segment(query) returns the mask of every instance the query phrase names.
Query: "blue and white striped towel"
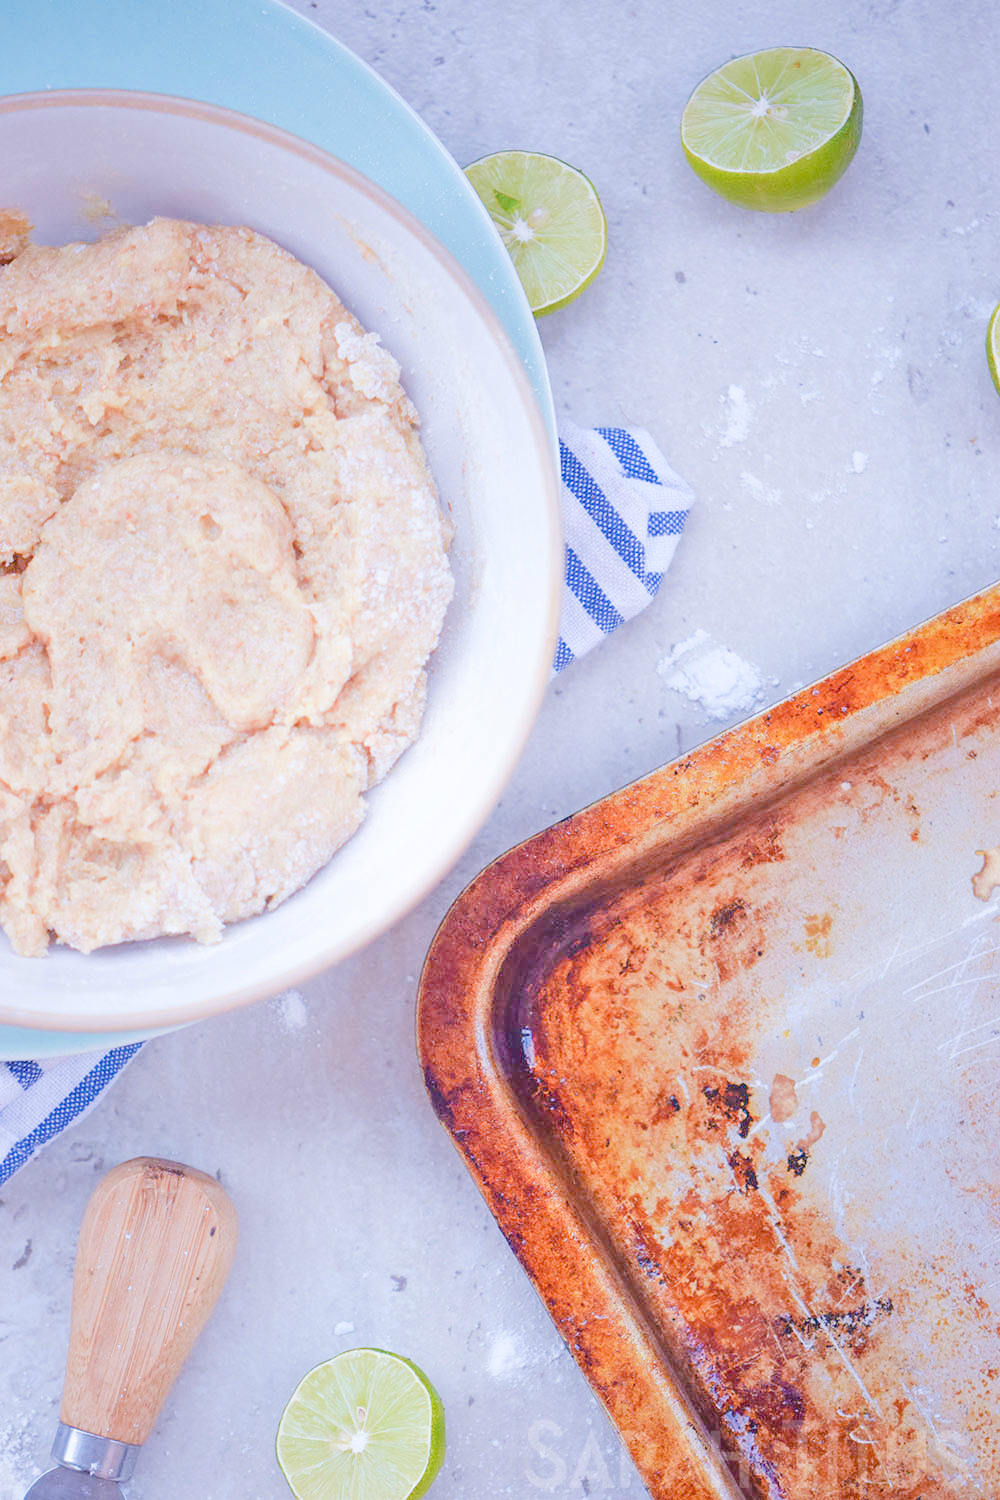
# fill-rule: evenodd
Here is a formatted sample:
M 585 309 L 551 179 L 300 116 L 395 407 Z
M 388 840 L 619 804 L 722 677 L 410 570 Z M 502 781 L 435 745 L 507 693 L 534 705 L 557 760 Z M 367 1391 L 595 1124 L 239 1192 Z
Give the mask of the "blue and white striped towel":
M 560 671 L 650 604 L 675 551 L 694 496 L 691 488 L 670 468 L 651 436 L 642 429 L 608 428 L 582 429 L 564 420 L 559 427 L 566 565 L 566 584 L 554 671 Z
M 642 429 L 608 428 L 582 429 L 564 421 L 559 426 L 566 556 L 566 582 L 559 640 L 553 670 L 559 672 L 641 611 L 655 595 L 680 538 L 693 497 L 692 489 L 670 469 L 652 438 Z M 0 1062 L 0 1185 L 27 1162 L 36 1151 L 87 1112 L 142 1044 L 135 1043 L 106 1050 L 44 1060 Z
M 36 1151 L 86 1112 L 142 1044 L 133 1043 L 108 1050 L 35 1061 L 10 1061 L 0 1064 L 0 1185 L 27 1162 Z

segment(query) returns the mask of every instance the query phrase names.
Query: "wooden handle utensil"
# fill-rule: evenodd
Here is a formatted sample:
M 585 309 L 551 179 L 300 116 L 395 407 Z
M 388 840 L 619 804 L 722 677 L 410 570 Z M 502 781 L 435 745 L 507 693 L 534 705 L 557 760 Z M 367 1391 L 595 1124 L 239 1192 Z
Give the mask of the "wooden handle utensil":
M 74 1274 L 70 1337 L 60 1422 L 52 1452 L 58 1464 L 33 1483 L 25 1500 L 120 1500 L 138 1454 L 183 1363 L 215 1305 L 231 1265 L 237 1238 L 237 1216 L 228 1195 L 215 1179 L 194 1168 L 159 1158 L 135 1158 L 114 1168 L 97 1185 L 88 1204 L 79 1235 Z
M 145 1442 L 169 1390 L 217 1300 L 229 1270 L 237 1237 L 236 1213 L 222 1186 L 208 1174 L 174 1162 L 149 1157 L 121 1163 L 104 1177 L 90 1198 L 79 1236 L 74 1277 L 71 1328 L 61 1419 L 65 1425 L 136 1446 Z

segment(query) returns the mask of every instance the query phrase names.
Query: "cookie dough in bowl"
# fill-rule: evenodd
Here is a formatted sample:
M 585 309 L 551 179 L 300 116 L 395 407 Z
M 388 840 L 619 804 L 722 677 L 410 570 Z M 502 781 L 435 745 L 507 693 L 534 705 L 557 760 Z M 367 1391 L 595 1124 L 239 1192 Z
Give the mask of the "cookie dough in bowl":
M 396 363 L 317 275 L 260 233 L 159 218 L 88 244 L 26 249 L 0 271 L 0 923 L 17 953 L 40 955 L 52 939 L 80 950 L 182 932 L 212 942 L 227 924 L 274 906 L 307 882 L 360 825 L 366 790 L 383 778 L 420 730 L 427 660 L 437 643 L 452 591 L 447 532 Z

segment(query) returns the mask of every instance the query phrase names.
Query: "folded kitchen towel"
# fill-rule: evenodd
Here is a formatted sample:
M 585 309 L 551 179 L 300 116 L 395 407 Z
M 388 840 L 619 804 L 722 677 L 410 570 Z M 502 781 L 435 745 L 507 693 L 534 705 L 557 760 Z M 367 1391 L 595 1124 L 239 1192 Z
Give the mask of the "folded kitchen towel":
M 651 436 L 641 429 L 609 428 L 582 429 L 564 420 L 559 429 L 566 570 L 560 633 L 553 669 L 558 672 L 642 610 L 654 596 L 674 554 L 693 499 L 692 489 L 670 468 Z
M 650 603 L 673 556 L 694 496 L 689 486 L 671 470 L 653 439 L 643 429 L 612 427 L 583 429 L 564 421 L 559 428 L 566 569 L 566 583 L 554 673 L 562 670 Z M 133 1043 L 102 1050 L 36 1061 L 0 1061 L 0 1185 L 47 1143 L 87 1112 L 143 1043 Z
M 0 1061 L 0 1185 L 4 1182 L 40 1148 L 86 1112 L 142 1044 L 137 1042 L 109 1049 L 34 1061 Z

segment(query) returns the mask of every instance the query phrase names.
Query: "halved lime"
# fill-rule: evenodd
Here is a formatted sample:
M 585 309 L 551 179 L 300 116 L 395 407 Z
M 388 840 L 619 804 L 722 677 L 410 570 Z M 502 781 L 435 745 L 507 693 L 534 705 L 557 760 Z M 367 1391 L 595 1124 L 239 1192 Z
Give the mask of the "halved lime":
M 995 386 L 1000 393 L 1000 346 L 1000 303 L 992 313 L 988 324 L 986 341 L 988 365 Z
M 538 316 L 565 306 L 591 284 L 603 264 L 607 243 L 607 223 L 600 199 L 590 180 L 581 172 L 558 158 L 534 152 L 510 150 L 487 155 L 467 166 L 466 173 L 493 220 L 513 261 L 533 312 Z
M 444 1411 L 439 1396 L 421 1370 L 406 1358 L 380 1349 L 362 1348 L 342 1352 L 311 1370 L 292 1393 L 280 1420 L 276 1443 L 278 1462 L 297 1500 L 415 1500 L 426 1492 L 440 1469 L 445 1449 Z
M 861 92 L 850 71 L 834 56 L 816 49 L 779 47 L 736 58 L 711 73 L 692 93 L 681 116 L 681 142 L 693 170 L 723 197 L 742 206 L 775 212 L 796 210 L 822 197 L 843 174 L 856 152 L 862 130 L 863 108 Z

